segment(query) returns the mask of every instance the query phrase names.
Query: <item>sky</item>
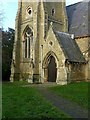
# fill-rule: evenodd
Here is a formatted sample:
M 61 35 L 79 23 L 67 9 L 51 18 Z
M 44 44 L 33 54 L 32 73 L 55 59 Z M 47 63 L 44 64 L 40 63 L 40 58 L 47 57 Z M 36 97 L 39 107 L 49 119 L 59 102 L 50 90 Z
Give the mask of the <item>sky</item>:
M 18 0 L 0 0 L 0 11 L 3 12 L 3 20 L 1 25 L 0 26 L 1 28 L 3 25 L 4 30 L 7 30 L 8 28 L 9 27 L 15 29 L 15 19 L 17 11 L 18 5 Z M 66 5 L 70 5 L 81 1 L 83 0 L 66 0 Z

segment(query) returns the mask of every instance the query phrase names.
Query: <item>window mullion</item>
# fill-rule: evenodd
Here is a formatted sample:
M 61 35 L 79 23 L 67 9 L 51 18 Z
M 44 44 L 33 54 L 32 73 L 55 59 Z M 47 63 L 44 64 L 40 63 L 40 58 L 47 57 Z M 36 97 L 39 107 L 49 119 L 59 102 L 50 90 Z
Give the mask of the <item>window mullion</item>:
M 25 41 L 23 41 L 23 56 L 25 59 Z

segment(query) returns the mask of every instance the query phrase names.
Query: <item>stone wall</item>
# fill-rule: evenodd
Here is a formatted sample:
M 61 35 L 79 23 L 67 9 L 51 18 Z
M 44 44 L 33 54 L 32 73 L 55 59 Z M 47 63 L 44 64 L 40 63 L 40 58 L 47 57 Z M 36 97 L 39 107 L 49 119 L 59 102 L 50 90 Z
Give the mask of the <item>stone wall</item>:
M 85 81 L 86 79 L 86 75 L 85 70 L 86 64 L 74 63 L 72 64 L 71 65 L 71 69 L 70 78 L 72 82 L 77 81 Z
M 56 31 L 68 32 L 66 31 L 68 31 L 68 27 L 67 23 L 68 23 L 67 19 L 66 8 L 64 0 L 63 2 L 59 1 L 61 2 L 46 2 L 44 8 L 45 6 L 45 10 L 48 14 L 49 20 L 50 21 L 49 24 L 49 26 L 51 21 L 54 23 L 54 27 Z M 52 15 L 52 9 L 54 9 L 54 13 L 56 13 Z
M 89 48 L 90 36 L 85 36 L 83 37 L 78 37 L 75 39 L 79 47 L 87 62 L 87 63 L 84 69 L 85 69 L 85 72 L 86 80 L 90 80 L 90 61 L 89 52 Z

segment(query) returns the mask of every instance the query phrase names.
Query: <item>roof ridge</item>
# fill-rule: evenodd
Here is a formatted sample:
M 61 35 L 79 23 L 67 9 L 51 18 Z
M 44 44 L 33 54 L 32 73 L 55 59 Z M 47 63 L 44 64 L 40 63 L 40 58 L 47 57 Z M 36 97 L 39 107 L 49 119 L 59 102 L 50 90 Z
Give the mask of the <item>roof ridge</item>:
M 55 32 L 60 33 L 65 35 L 69 35 L 70 37 L 70 34 L 68 33 L 57 31 Z
M 65 6 L 68 7 L 75 5 L 82 3 L 82 1 L 79 2 L 75 3 L 72 3 L 72 4 Z

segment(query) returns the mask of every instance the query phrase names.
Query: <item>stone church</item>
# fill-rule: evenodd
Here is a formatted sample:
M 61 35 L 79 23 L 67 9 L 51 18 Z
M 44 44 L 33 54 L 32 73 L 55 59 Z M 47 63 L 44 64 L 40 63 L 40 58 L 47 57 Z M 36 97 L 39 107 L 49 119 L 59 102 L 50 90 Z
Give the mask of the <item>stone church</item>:
M 90 51 L 89 47 L 90 41 L 90 35 L 88 31 L 88 20 L 90 20 L 89 16 L 88 15 L 88 3 L 81 2 L 70 6 L 66 7 L 66 3 L 65 0 L 61 0 L 57 2 L 50 2 L 47 0 L 40 0 L 39 2 L 36 0 L 32 0 L 34 1 L 29 0 L 26 3 L 24 0 L 20 0 L 18 3 L 18 9 L 16 17 L 15 28 L 15 39 L 13 49 L 13 55 L 11 67 L 11 72 L 10 81 L 12 82 L 16 80 L 24 81 L 25 80 L 29 82 L 30 83 L 40 83 L 51 82 L 55 82 L 58 84 L 62 85 L 75 81 L 89 81 L 90 79 Z M 78 13 L 81 11 L 81 14 Z

